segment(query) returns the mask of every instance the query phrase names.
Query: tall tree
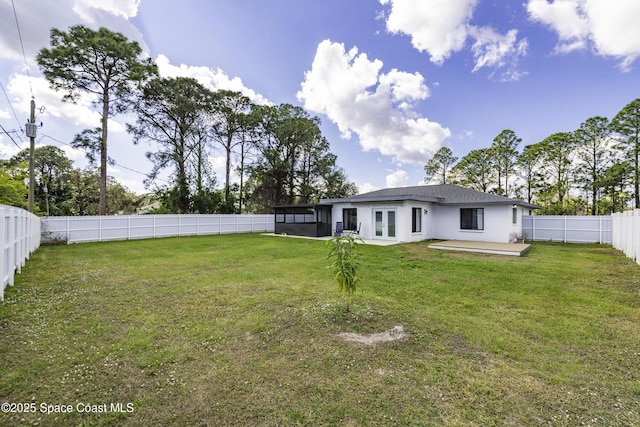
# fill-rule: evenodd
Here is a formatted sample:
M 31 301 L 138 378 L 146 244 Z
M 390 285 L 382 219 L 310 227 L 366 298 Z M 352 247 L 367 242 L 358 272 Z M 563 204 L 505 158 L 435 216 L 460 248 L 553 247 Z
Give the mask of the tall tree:
M 238 209 L 239 214 L 243 212 L 244 201 L 246 200 L 245 189 L 245 176 L 249 163 L 254 155 L 257 144 L 260 137 L 259 125 L 261 121 L 260 109 L 252 103 L 249 114 L 241 116 L 245 122 L 241 129 L 241 140 L 238 145 L 238 149 L 236 153 L 238 166 L 237 171 L 240 178 L 239 188 Z
M 260 137 L 256 145 L 259 157 L 249 169 L 251 174 L 248 184 L 251 190 L 251 210 L 263 212 L 269 211 L 273 205 L 282 204 L 313 203 L 328 193 L 327 187 L 330 182 L 342 182 L 342 189 L 350 192 L 350 186 L 335 164 L 337 159 L 329 150 L 329 144 L 321 134 L 318 117 L 312 117 L 302 108 L 286 104 L 278 106 L 258 106 L 254 108 L 261 118 L 259 127 Z
M 225 169 L 225 181 L 224 185 L 225 201 L 228 202 L 230 190 L 230 178 L 232 154 L 235 147 L 243 143 L 243 137 L 246 132 L 248 123 L 247 116 L 250 111 L 250 99 L 239 92 L 225 90 L 221 90 L 215 94 L 212 117 L 213 116 L 212 128 L 213 136 L 225 151 L 226 158 Z
M 14 206 L 26 209 L 27 207 L 27 196 L 28 190 L 25 181 L 28 178 L 24 168 L 17 165 L 13 165 L 6 161 L 0 161 L 0 204 Z
M 453 167 L 452 172 L 456 176 L 456 181 L 463 185 L 485 192 L 488 192 L 495 178 L 495 168 L 493 164 L 493 157 L 489 148 L 472 150 L 465 156 Z
M 358 194 L 358 187 L 353 183 L 349 181 L 343 169 L 339 168 L 335 168 L 324 177 L 324 185 L 319 197 L 320 198 L 341 198 L 353 196 Z
M 609 198 L 608 204 L 600 203 L 608 208 L 608 212 L 604 213 L 623 212 L 626 203 L 630 198 L 629 193 L 625 190 L 633 179 L 633 169 L 631 165 L 628 161 L 622 161 L 613 164 L 605 170 L 600 182 L 605 197 Z
M 620 141 L 619 148 L 623 151 L 633 168 L 633 181 L 635 204 L 635 208 L 640 208 L 640 97 L 626 105 L 612 120 L 612 129 L 620 135 Z
M 51 49 L 44 48 L 39 51 L 36 59 L 52 89 L 64 91 L 63 101 L 76 102 L 84 94 L 88 94 L 98 109 L 101 119 L 100 127 L 101 135 L 96 141 L 99 145 L 100 161 L 100 191 L 99 214 L 104 215 L 107 209 L 107 143 L 109 118 L 128 109 L 130 98 L 140 84 L 157 73 L 157 68 L 151 59 L 143 59 L 142 50 L 137 42 L 129 41 L 124 35 L 102 28 L 96 31 L 83 26 L 71 26 L 68 32 L 52 29 L 50 37 Z
M 604 172 L 611 162 L 610 147 L 611 143 L 610 136 L 611 134 L 609 121 L 606 117 L 596 116 L 586 120 L 574 133 L 578 156 L 581 162 L 578 168 L 579 179 L 587 191 L 590 191 L 592 203 L 591 208 L 591 215 L 597 215 L 599 189 L 602 181 Z
M 534 191 L 540 187 L 543 179 L 540 174 L 539 168 L 543 154 L 537 146 L 533 145 L 529 145 L 524 148 L 522 153 L 517 159 L 516 166 L 520 172 L 520 178 L 524 181 L 524 185 L 526 194 L 526 199 L 528 203 L 533 203 Z
M 128 124 L 128 130 L 132 135 L 135 144 L 145 140 L 156 144 L 158 151 L 147 153 L 147 157 L 153 162 L 154 167 L 150 175 L 151 180 L 155 179 L 160 171 L 168 167 L 174 169 L 175 177 L 175 186 L 169 190 L 174 211 L 183 213 L 190 211 L 190 180 L 188 174 L 188 162 L 201 139 L 202 117 L 211 111 L 213 93 L 192 78 L 178 77 L 176 78 L 161 78 L 152 80 L 146 84 L 135 107 L 137 118 L 135 125 Z
M 72 190 L 69 176 L 73 168 L 72 163 L 61 149 L 53 146 L 43 146 L 35 148 L 34 157 L 34 170 L 35 186 L 34 191 L 35 199 L 35 203 L 41 213 L 54 216 L 59 215 L 68 215 L 69 213 L 65 205 L 65 201 L 72 197 Z M 26 164 L 29 158 L 29 150 L 25 149 L 11 158 L 10 162 L 15 165 Z
M 99 210 L 99 184 L 100 174 L 96 169 L 88 168 L 83 170 L 77 169 L 72 170 L 69 176 L 69 181 L 72 188 L 72 196 L 64 202 L 66 211 L 65 215 L 97 215 Z M 110 200 L 106 214 L 110 215 L 117 214 L 130 214 L 135 212 L 135 208 L 136 196 L 125 188 L 112 177 L 108 177 L 107 186 L 108 199 Z
M 543 154 L 543 162 L 541 167 L 548 181 L 548 188 L 549 192 L 555 195 L 557 201 L 561 206 L 570 188 L 573 170 L 572 165 L 575 148 L 575 139 L 572 133 L 564 132 L 559 132 L 548 137 L 544 140 L 536 144 L 536 148 Z
M 495 157 L 495 162 L 497 174 L 498 186 L 498 191 L 506 196 L 510 195 L 509 181 L 509 177 L 513 174 L 518 156 L 518 146 L 522 140 L 516 136 L 514 131 L 506 129 L 494 138 L 491 149 Z M 504 189 L 502 189 L 502 179 L 504 179 Z
M 441 147 L 426 164 L 424 168 L 426 176 L 425 182 L 431 181 L 434 177 L 438 177 L 438 184 L 447 184 L 447 176 L 449 171 L 458 159 L 458 157 L 453 156 L 453 153 L 449 147 Z

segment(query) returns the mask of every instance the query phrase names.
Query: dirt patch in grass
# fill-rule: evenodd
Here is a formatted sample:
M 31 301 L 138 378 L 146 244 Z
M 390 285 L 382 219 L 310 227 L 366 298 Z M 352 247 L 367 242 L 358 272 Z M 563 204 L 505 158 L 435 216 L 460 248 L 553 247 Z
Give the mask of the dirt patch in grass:
M 382 342 L 388 342 L 402 340 L 408 337 L 404 330 L 403 326 L 400 325 L 386 331 L 380 333 L 364 334 L 360 334 L 348 332 L 340 333 L 338 336 L 344 340 L 350 342 L 356 342 L 368 345 L 373 345 Z

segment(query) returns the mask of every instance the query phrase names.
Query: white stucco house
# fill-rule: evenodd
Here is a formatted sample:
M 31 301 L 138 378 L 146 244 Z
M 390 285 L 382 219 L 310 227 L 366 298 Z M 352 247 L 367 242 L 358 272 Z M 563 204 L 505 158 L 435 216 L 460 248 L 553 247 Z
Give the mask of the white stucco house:
M 346 198 L 321 200 L 319 207 L 331 206 L 331 228 L 334 233 L 338 230 L 358 230 L 362 239 L 381 239 L 402 242 L 412 242 L 430 239 L 461 240 L 509 243 L 515 235 L 522 235 L 522 216 L 532 214 L 539 206 L 519 200 L 449 184 L 443 184 L 383 189 Z

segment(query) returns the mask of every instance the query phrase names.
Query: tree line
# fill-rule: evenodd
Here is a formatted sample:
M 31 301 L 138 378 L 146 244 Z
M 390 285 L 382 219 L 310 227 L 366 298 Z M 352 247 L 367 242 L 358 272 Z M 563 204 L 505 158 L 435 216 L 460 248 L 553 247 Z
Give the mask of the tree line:
M 542 206 L 541 214 L 573 214 L 588 213 L 592 215 L 605 214 L 623 211 L 631 201 L 636 208 L 640 208 L 640 99 L 636 99 L 625 106 L 612 120 L 598 115 L 587 119 L 575 131 L 554 133 L 541 141 L 518 149 L 522 141 L 513 130 L 505 129 L 495 137 L 490 147 L 473 150 L 459 160 L 448 147 L 441 147 L 425 165 L 426 182 L 455 183 L 480 190 L 517 198 Z
M 126 126 L 134 144 L 149 143 L 151 149 L 145 154 L 154 166 L 145 181 L 147 188 L 153 189 L 160 203 L 157 213 L 214 213 L 271 212 L 272 205 L 314 203 L 323 198 L 341 197 L 357 193 L 357 187 L 348 180 L 343 170 L 336 165 L 336 156 L 330 152 L 329 142 L 321 135 L 319 118 L 311 116 L 304 109 L 289 104 L 273 105 L 258 105 L 239 92 L 224 90 L 212 91 L 194 79 L 185 77 L 161 78 L 153 59 L 145 58 L 139 45 L 121 34 L 102 28 L 96 31 L 83 26 L 72 26 L 67 32 L 51 29 L 50 48 L 42 48 L 35 59 L 53 89 L 63 92 L 63 102 L 76 102 L 82 96 L 89 96 L 100 115 L 100 121 L 95 128 L 84 130 L 74 137 L 71 145 L 84 150 L 92 165 L 97 164 L 98 184 L 98 214 L 107 214 L 120 207 L 108 189 L 115 183 L 107 177 L 107 166 L 112 159 L 108 155 L 108 120 L 119 114 L 127 114 L 136 120 Z M 0 178 L 8 182 L 20 175 L 20 158 L 3 163 Z M 211 162 L 215 151 L 221 151 L 225 159 L 225 173 L 221 190 Z M 44 181 L 53 179 L 53 173 L 43 174 Z M 54 187 L 47 181 L 47 190 L 51 196 Z M 239 177 L 239 183 L 231 181 L 234 171 Z M 169 180 L 160 179 L 163 172 L 169 172 Z M 74 174 L 56 175 L 63 180 Z M 48 149 L 47 155 L 54 155 L 54 150 Z
M 83 169 L 74 168 L 72 162 L 61 149 L 54 146 L 44 146 L 35 148 L 34 159 L 34 200 L 35 214 L 56 216 L 99 215 L 100 193 L 100 173 L 94 166 Z M 7 160 L 0 160 L 0 203 L 27 209 L 27 183 L 28 177 L 29 150 L 25 149 Z M 147 197 L 135 195 L 111 177 L 107 177 L 107 195 L 109 200 L 106 215 L 136 213 L 141 206 L 149 202 Z

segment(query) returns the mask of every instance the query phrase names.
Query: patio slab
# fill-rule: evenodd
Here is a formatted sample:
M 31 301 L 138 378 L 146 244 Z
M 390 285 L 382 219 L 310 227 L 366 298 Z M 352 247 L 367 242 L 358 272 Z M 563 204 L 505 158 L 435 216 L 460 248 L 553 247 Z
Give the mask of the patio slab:
M 472 252 L 481 253 L 514 256 L 521 256 L 529 250 L 531 245 L 530 244 L 516 243 L 506 243 L 484 242 L 470 241 L 450 240 L 430 244 L 428 248 L 442 250 L 448 250 Z

